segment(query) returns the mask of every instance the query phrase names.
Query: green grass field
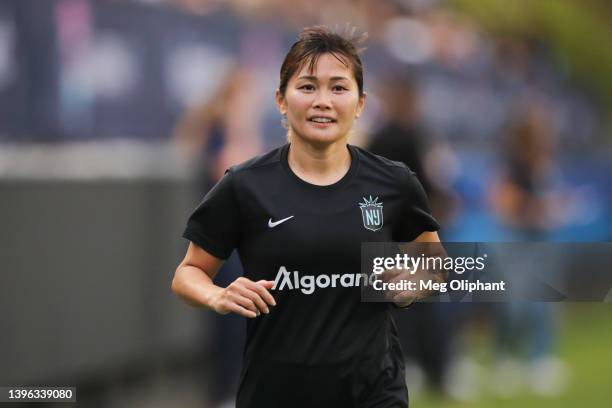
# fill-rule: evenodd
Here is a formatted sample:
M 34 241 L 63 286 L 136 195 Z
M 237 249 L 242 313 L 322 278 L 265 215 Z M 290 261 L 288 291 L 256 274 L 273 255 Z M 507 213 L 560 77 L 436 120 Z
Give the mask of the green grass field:
M 541 397 L 527 392 L 508 398 L 497 397 L 486 391 L 482 392 L 478 398 L 470 402 L 454 402 L 426 394 L 411 396 L 411 407 L 416 408 L 493 407 L 497 408 L 524 407 L 560 408 L 564 407 L 595 408 L 612 407 L 612 304 L 574 304 L 562 304 L 561 323 L 559 328 L 558 353 L 569 369 L 569 385 L 560 396 L 552 398 Z M 470 337 L 470 345 L 471 349 L 480 351 L 472 353 L 476 359 L 486 367 L 490 367 L 491 350 L 490 341 L 487 336 L 476 334 Z

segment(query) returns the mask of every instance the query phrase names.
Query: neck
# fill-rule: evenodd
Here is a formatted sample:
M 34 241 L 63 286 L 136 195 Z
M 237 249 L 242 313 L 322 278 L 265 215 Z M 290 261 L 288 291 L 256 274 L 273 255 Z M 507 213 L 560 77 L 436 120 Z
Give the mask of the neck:
M 344 138 L 335 143 L 319 146 L 306 142 L 297 137 L 292 137 L 291 146 L 289 150 L 288 159 L 289 166 L 296 175 L 305 181 L 317 185 L 328 185 L 333 184 L 341 179 L 349 170 L 351 163 L 351 155 L 347 147 L 347 140 Z

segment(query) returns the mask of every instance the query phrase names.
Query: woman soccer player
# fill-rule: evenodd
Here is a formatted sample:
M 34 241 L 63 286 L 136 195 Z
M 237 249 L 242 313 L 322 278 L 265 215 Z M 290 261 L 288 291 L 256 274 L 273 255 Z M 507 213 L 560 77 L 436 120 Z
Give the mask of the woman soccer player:
M 363 70 L 355 41 L 321 27 L 311 27 L 303 31 L 286 56 L 280 71 L 280 85 L 276 92 L 276 102 L 287 123 L 289 143 L 268 153 L 231 168 L 207 195 L 189 219 L 183 236 L 191 241 L 185 257 L 177 269 L 172 285 L 173 291 L 191 305 L 208 307 L 221 314 L 233 312 L 248 318 L 243 367 L 237 399 L 237 407 L 334 407 L 408 407 L 408 397 L 404 377 L 403 357 L 388 303 L 368 303 L 360 301 L 361 292 L 355 278 L 361 271 L 361 243 L 373 241 L 438 242 L 438 224 L 430 214 L 425 194 L 415 175 L 404 165 L 369 153 L 347 143 L 352 124 L 364 109 Z M 244 275 L 224 289 L 213 284 L 214 275 L 235 247 L 245 269 Z

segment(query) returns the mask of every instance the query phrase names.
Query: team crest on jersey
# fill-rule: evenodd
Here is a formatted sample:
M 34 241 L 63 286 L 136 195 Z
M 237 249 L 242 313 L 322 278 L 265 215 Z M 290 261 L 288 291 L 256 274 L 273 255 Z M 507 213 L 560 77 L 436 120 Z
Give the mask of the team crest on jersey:
M 383 225 L 383 203 L 378 201 L 378 197 L 372 199 L 372 196 L 370 194 L 369 198 L 363 197 L 364 202 L 360 202 L 359 205 L 362 215 L 363 224 L 365 228 L 372 231 L 376 231 L 381 229 Z

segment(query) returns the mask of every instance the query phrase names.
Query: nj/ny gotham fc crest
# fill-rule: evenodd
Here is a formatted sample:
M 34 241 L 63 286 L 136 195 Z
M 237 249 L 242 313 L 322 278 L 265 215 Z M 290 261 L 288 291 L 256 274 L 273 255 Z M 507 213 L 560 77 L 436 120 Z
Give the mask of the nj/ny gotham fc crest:
M 378 201 L 378 197 L 372 199 L 372 196 L 370 194 L 369 198 L 363 197 L 364 202 L 360 202 L 359 204 L 362 214 L 363 224 L 365 228 L 372 231 L 376 231 L 381 229 L 383 225 L 383 203 Z

